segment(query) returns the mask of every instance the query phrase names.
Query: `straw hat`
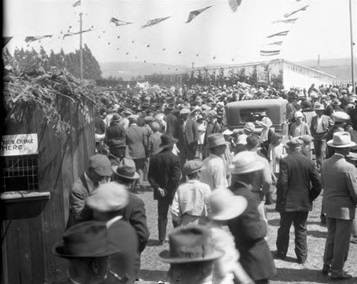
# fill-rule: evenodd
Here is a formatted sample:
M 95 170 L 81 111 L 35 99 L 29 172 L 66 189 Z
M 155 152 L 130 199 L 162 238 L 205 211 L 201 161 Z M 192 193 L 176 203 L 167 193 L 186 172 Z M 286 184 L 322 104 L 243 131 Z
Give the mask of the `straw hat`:
M 128 204 L 129 200 L 129 194 L 125 186 L 114 182 L 110 182 L 101 185 L 86 199 L 86 204 L 89 208 L 98 212 L 110 212 L 117 211 L 123 208 Z
M 255 126 L 253 122 L 247 122 L 244 126 L 244 130 L 245 130 L 252 133 L 255 131 Z
M 223 135 L 219 133 L 215 133 L 208 136 L 207 139 L 208 148 L 212 148 L 224 145 L 226 145 L 226 142 Z
M 325 109 L 324 105 L 318 102 L 317 101 L 314 105 L 314 110 L 317 111 L 321 110 L 325 110 Z
M 328 146 L 336 148 L 350 148 L 356 146 L 356 143 L 351 140 L 351 136 L 349 132 L 337 132 L 333 134 L 333 139 L 328 141 L 327 144 Z
M 333 119 L 334 117 L 335 122 L 344 122 L 350 120 L 350 117 L 346 112 L 342 111 L 335 111 L 332 115 Z
M 200 171 L 203 165 L 202 161 L 201 161 L 197 159 L 196 160 L 192 160 L 186 161 L 183 167 L 183 173 L 186 175 L 190 175 L 196 172 Z
M 260 160 L 257 159 L 257 154 L 253 152 L 249 151 L 242 151 L 235 155 L 232 160 L 232 165 L 230 166 L 232 175 L 233 174 L 241 174 L 248 173 L 256 171 L 261 170 L 265 167 L 264 163 Z
M 209 201 L 211 212 L 209 218 L 213 220 L 229 220 L 234 218 L 238 216 L 243 213 L 247 206 L 247 200 L 243 197 L 234 195 L 230 190 L 221 188 L 215 190 L 211 193 L 209 197 Z

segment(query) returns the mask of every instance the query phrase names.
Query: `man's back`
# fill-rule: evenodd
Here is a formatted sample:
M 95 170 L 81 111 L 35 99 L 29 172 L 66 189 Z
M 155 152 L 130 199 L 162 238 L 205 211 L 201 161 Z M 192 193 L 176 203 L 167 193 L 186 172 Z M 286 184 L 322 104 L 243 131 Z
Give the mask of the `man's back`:
M 357 173 L 355 168 L 352 163 L 347 162 L 343 156 L 339 154 L 334 154 L 332 157 L 324 161 L 321 172 L 324 191 L 324 199 L 323 201 L 326 207 L 327 216 L 331 218 L 344 219 L 350 219 L 354 216 L 357 194 Z
M 280 173 L 277 188 L 277 210 L 288 211 L 311 211 L 312 201 L 321 191 L 321 185 L 318 174 L 312 162 L 300 153 L 296 152 L 297 153 L 292 153 L 280 161 Z
M 145 149 L 145 132 L 143 128 L 136 125 L 131 125 L 127 130 L 126 136 L 126 140 L 129 150 L 130 156 L 134 159 L 146 158 L 144 157 L 146 156 Z

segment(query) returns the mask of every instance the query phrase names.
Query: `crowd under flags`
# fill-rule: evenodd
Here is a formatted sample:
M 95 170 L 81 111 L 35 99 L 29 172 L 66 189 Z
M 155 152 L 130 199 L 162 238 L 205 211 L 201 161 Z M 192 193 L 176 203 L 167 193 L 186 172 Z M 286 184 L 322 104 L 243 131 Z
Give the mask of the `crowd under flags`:
M 141 27 L 144 28 L 155 25 L 170 18 L 170 16 L 165 17 L 157 18 L 149 20 L 146 24 Z
M 131 22 L 123 21 L 113 17 L 110 19 L 110 22 L 115 24 L 117 26 L 122 26 L 132 24 Z
M 243 0 L 228 0 L 229 5 L 233 12 L 235 12 L 240 5 L 242 1 Z
M 310 5 L 306 5 L 302 7 L 289 13 L 287 13 L 283 16 L 286 18 L 288 18 L 295 14 L 300 12 L 301 11 L 306 11 L 309 6 Z
M 209 6 L 196 10 L 194 10 L 189 13 L 188 18 L 186 22 L 187 23 L 189 23 L 195 18 L 202 13 L 208 9 L 212 7 L 213 6 Z

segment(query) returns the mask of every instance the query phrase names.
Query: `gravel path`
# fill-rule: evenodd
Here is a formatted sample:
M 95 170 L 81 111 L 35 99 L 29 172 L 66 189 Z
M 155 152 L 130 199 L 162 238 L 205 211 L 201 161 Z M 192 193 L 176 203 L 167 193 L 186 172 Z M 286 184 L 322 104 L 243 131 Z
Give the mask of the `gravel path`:
M 294 233 L 292 227 L 288 256 L 286 260 L 276 260 L 275 263 L 278 270 L 277 274 L 271 282 L 275 284 L 282 283 L 332 283 L 328 277 L 322 275 L 320 271 L 322 267 L 322 259 L 327 232 L 327 228 L 320 226 L 320 218 L 321 198 L 318 198 L 314 205 L 313 211 L 309 213 L 308 224 L 308 257 L 307 262 L 303 265 L 297 264 L 294 249 Z M 140 192 L 139 195 L 145 202 L 148 219 L 148 224 L 151 234 L 149 243 L 142 255 L 140 279 L 144 280 L 138 283 L 157 283 L 157 281 L 166 279 L 166 274 L 169 266 L 161 262 L 158 257 L 159 252 L 168 248 L 168 242 L 161 246 L 157 246 L 157 205 L 152 196 L 152 192 Z M 275 244 L 278 226 L 279 226 L 279 215 L 274 209 L 274 204 L 267 207 L 269 223 L 268 243 L 273 252 L 276 248 Z M 348 284 L 357 283 L 357 244 L 351 244 L 348 260 L 345 265 L 345 269 L 349 271 L 355 277 L 348 281 L 339 281 L 335 283 Z M 169 219 L 168 233 L 172 230 L 171 220 Z

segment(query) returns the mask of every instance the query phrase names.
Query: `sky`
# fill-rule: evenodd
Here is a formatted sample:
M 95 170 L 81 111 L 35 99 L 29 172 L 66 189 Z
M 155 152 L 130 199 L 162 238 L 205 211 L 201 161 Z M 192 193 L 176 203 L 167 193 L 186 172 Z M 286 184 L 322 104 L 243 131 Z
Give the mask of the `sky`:
M 151 62 L 192 66 L 201 66 L 213 64 L 236 64 L 271 59 L 277 57 L 261 57 L 259 51 L 266 48 L 268 42 L 267 35 L 284 30 L 289 30 L 287 37 L 275 38 L 270 41 L 284 40 L 279 57 L 293 61 L 321 58 L 345 58 L 350 56 L 350 38 L 348 0 L 243 0 L 235 13 L 231 10 L 227 0 L 82 0 L 83 22 L 83 30 L 92 27 L 93 31 L 83 34 L 83 40 L 89 47 L 99 62 Z M 62 39 L 61 32 L 67 32 L 70 25 L 72 32 L 79 31 L 79 9 L 71 7 L 75 0 L 4 0 L 4 35 L 14 37 L 7 46 L 11 52 L 16 47 L 33 48 L 38 49 L 41 44 L 48 51 L 52 49 L 57 52 L 62 48 L 66 53 L 79 48 L 79 35 Z M 297 13 L 298 20 L 293 24 L 278 24 L 272 22 L 283 19 L 285 14 L 305 5 L 309 4 L 308 10 Z M 52 38 L 27 45 L 24 41 L 25 36 L 55 34 Z M 198 16 L 190 23 L 186 23 L 189 12 L 209 5 L 213 6 Z M 149 19 L 170 16 L 168 20 L 147 28 L 141 28 Z M 354 16 L 354 39 L 357 43 L 357 0 L 352 0 Z M 134 23 L 131 25 L 117 27 L 109 21 L 112 17 Z M 269 49 L 276 49 L 270 45 Z

